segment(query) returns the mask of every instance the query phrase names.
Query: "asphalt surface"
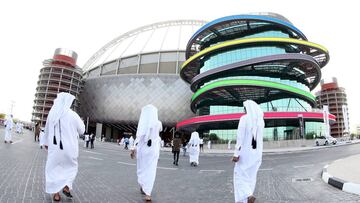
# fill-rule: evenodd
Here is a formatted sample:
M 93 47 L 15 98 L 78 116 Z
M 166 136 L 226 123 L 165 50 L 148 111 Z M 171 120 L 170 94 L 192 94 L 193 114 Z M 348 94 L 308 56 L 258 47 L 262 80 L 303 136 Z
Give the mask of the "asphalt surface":
M 332 187 L 321 180 L 321 171 L 323 166 L 337 159 L 360 153 L 360 144 L 351 145 L 301 152 L 278 154 L 264 155 L 263 162 L 259 172 L 255 194 L 258 202 L 289 202 L 293 203 L 308 202 L 360 202 L 360 196 L 349 194 Z M 200 166 L 191 168 L 187 157 L 180 156 L 179 166 L 173 166 L 172 161 L 172 154 L 168 152 L 162 152 L 160 157 L 155 184 L 152 195 L 153 202 L 168 203 L 186 202 L 197 203 L 220 203 L 234 202 L 233 191 L 233 165 L 230 161 L 230 154 L 204 154 L 200 156 Z M 124 203 L 131 202 L 135 203 L 144 202 L 144 197 L 140 194 L 136 179 L 136 170 L 135 161 L 129 158 L 129 152 L 112 143 L 95 143 L 95 149 L 82 148 L 84 143 L 80 142 L 79 171 L 74 185 L 73 200 L 67 199 L 62 195 L 62 202 L 119 202 Z M 0 127 L 0 186 L 0 202 L 51 202 L 51 195 L 44 193 L 44 171 L 46 159 L 46 151 L 39 148 L 38 143 L 34 143 L 32 132 L 28 131 L 21 135 L 14 134 L 14 144 L 3 144 L 4 130 Z

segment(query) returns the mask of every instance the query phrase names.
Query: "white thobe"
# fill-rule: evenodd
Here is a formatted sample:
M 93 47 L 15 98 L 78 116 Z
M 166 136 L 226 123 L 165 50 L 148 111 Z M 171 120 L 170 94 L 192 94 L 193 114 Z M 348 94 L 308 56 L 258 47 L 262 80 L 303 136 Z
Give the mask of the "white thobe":
M 129 139 L 129 146 L 133 146 L 134 142 L 134 138 L 131 136 Z
M 135 144 L 137 143 L 136 149 L 137 153 L 136 152 L 137 164 L 137 171 L 138 183 L 146 195 L 150 196 L 152 191 L 155 180 L 156 174 L 157 165 L 160 153 L 160 144 L 161 138 L 160 140 L 159 133 L 162 128 L 161 121 L 157 126 L 155 126 L 148 131 L 149 135 L 140 135 L 136 137 Z M 146 145 L 148 141 L 146 138 L 147 137 L 153 141 L 150 147 Z
M 45 129 L 44 144 L 48 146 L 48 154 L 45 171 L 46 181 L 46 193 L 56 193 L 63 189 L 67 185 L 71 191 L 73 181 L 74 181 L 78 171 L 78 140 L 79 134 L 83 134 L 85 130 L 85 126 L 83 122 L 78 115 L 73 110 L 69 110 L 60 118 L 61 128 L 61 134 L 62 138 L 63 150 L 60 149 L 60 138 L 59 123 L 55 127 L 55 133 L 56 137 L 57 145 L 53 145 L 53 134 L 48 134 L 49 130 L 46 125 Z
M 190 139 L 189 144 L 189 155 L 190 163 L 195 162 L 198 166 L 199 162 L 200 145 L 200 139 L 196 140 L 192 139 Z
M 39 136 L 39 145 L 42 146 L 46 143 L 44 143 L 45 141 L 44 136 L 45 136 L 44 132 L 40 131 Z
M 237 139 L 235 149 L 234 156 L 239 156 L 240 158 L 238 162 L 236 162 L 234 169 L 234 186 L 235 202 L 247 202 L 247 198 L 253 194 L 255 189 L 257 173 L 262 161 L 263 138 L 262 137 L 263 129 L 259 128 L 257 133 L 258 135 L 257 144 L 257 148 L 255 149 L 252 148 L 252 137 L 250 125 L 246 125 L 248 119 L 249 118 L 245 115 L 241 117 L 237 134 Z M 242 148 L 239 150 L 240 146 Z
M 13 121 L 9 119 L 8 118 L 5 122 L 6 127 L 5 130 L 5 141 L 10 142 L 8 141 L 12 141 L 12 135 Z

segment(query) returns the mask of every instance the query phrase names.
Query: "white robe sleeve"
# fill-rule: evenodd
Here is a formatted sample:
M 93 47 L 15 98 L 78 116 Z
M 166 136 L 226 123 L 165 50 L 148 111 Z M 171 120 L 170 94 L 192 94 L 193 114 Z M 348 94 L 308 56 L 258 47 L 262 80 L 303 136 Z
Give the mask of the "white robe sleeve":
M 241 116 L 239 123 L 237 133 L 237 138 L 234 152 L 234 156 L 237 157 L 240 155 L 240 151 L 242 146 L 243 146 L 243 141 L 246 131 L 246 120 L 244 116 L 242 118 Z
M 83 135 L 85 131 L 85 127 L 84 123 L 81 119 L 78 114 L 74 112 L 75 118 L 77 125 L 77 131 L 79 135 Z

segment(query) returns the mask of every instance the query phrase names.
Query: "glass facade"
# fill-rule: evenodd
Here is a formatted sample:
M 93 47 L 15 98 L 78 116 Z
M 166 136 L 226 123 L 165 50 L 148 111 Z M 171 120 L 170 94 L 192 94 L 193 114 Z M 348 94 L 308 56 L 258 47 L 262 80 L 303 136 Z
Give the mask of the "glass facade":
M 265 127 L 263 137 L 265 142 L 266 141 L 291 140 L 298 139 L 303 139 L 300 135 L 300 131 L 299 127 L 293 126 L 282 126 L 280 127 L 272 127 L 266 128 Z M 324 123 L 318 122 L 305 122 L 305 138 L 309 139 L 312 138 L 323 135 L 323 131 L 325 128 Z M 215 133 L 218 137 L 226 143 L 229 140 L 235 141 L 236 139 L 237 134 L 237 130 L 210 130 L 209 134 Z
M 289 99 L 284 99 L 274 100 L 270 102 L 260 104 L 260 106 L 264 112 L 277 112 L 275 111 L 282 112 L 307 112 L 312 110 L 312 107 L 306 102 L 300 99 L 288 98 Z M 244 112 L 244 107 L 228 106 L 210 106 L 210 115 L 225 114 L 236 113 L 240 113 Z
M 263 81 L 274 82 L 290 86 L 295 87 L 302 90 L 306 91 L 310 91 L 309 87 L 301 83 L 296 82 L 298 81 L 280 79 L 280 78 L 263 77 L 257 76 L 237 76 L 233 77 L 226 77 L 220 78 L 213 80 L 212 81 L 201 86 L 202 87 L 209 84 L 217 81 L 226 80 L 236 79 L 239 80 L 259 80 Z
M 250 48 L 237 49 L 215 54 L 211 56 L 204 62 L 204 66 L 200 69 L 200 73 L 202 73 L 212 69 L 215 68 L 229 64 L 246 60 L 259 57 L 277 54 L 281 54 L 286 53 L 285 49 L 276 47 L 248 47 Z

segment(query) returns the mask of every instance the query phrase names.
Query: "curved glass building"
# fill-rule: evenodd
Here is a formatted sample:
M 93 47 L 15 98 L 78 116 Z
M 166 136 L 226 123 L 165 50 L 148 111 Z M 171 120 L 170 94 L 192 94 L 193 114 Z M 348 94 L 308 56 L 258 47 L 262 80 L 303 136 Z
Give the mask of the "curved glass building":
M 322 111 L 313 109 L 316 105 L 315 96 L 310 93 L 318 84 L 321 78 L 321 69 L 329 62 L 329 52 L 325 47 L 307 40 L 306 36 L 287 19 L 280 15 L 272 13 L 258 13 L 260 14 L 237 15 L 220 18 L 208 23 L 195 32 L 188 42 L 186 49 L 186 60 L 181 67 L 180 74 L 181 78 L 189 84 L 193 93 L 191 100 L 190 108 L 197 116 L 177 123 L 177 128 L 183 130 L 215 133 L 223 139 L 234 139 L 239 118 L 243 115 L 243 102 L 249 98 L 260 104 L 265 113 L 265 119 L 266 127 L 264 139 L 271 140 L 299 139 L 308 134 L 321 134 L 323 118 Z M 330 120 L 335 121 L 335 116 L 330 114 Z

